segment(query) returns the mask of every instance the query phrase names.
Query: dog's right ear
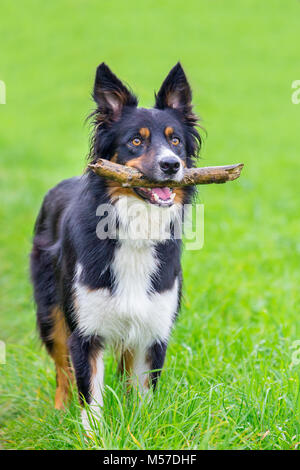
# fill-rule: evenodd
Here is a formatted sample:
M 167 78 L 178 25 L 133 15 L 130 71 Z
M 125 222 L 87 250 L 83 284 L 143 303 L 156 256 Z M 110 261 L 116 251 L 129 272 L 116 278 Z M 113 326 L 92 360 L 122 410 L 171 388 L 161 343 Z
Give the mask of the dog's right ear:
M 97 67 L 93 93 L 93 97 L 98 106 L 97 112 L 103 121 L 116 121 L 121 115 L 122 111 L 125 106 L 137 106 L 137 99 L 111 71 L 104 62 Z

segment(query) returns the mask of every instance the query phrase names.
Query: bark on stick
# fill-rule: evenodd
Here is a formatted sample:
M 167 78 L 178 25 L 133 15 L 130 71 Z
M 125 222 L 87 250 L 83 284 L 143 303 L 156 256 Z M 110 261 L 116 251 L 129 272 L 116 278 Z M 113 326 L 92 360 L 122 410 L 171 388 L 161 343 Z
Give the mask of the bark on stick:
M 179 181 L 166 180 L 162 182 L 155 182 L 150 180 L 138 170 L 134 168 L 114 163 L 104 159 L 100 159 L 94 164 L 90 164 L 87 166 L 97 174 L 103 177 L 117 182 L 126 187 L 146 187 L 150 188 L 159 187 L 170 187 L 170 188 L 204 184 L 219 183 L 224 183 L 228 181 L 233 181 L 239 177 L 244 165 L 243 163 L 223 166 L 206 167 L 185 169 L 183 179 Z

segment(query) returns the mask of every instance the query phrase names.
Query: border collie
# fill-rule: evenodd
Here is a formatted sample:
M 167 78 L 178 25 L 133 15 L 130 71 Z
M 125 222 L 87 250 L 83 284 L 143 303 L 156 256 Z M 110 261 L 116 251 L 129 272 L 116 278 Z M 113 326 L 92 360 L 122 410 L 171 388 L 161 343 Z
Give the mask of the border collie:
M 118 355 L 120 371 L 127 374 L 131 382 L 145 392 L 155 386 L 164 362 L 169 336 L 180 307 L 182 280 L 181 263 L 181 240 L 173 236 L 172 227 L 177 214 L 183 213 L 184 205 L 191 202 L 195 188 L 127 188 L 98 176 L 88 168 L 82 176 L 64 180 L 46 194 L 36 221 L 31 259 L 31 273 L 37 310 L 37 324 L 41 338 L 55 363 L 57 376 L 55 407 L 61 409 L 66 404 L 74 371 L 81 403 L 87 402 L 96 415 L 102 403 L 104 369 L 103 350 L 111 345 Z M 137 99 L 103 62 L 97 69 L 93 93 L 96 109 L 92 114 L 93 130 L 89 162 L 96 162 L 99 157 L 138 169 L 150 179 L 159 182 L 181 179 L 184 167 L 190 168 L 201 146 L 201 138 L 196 129 L 198 117 L 192 112 L 191 90 L 180 63 L 171 69 L 155 98 L 155 105 L 152 109 L 139 108 Z M 113 207 L 116 218 L 116 236 L 98 236 L 99 213 L 98 207 Z M 149 235 L 149 219 L 154 225 L 169 224 L 171 236 L 165 238 L 163 230 L 156 239 Z M 89 429 L 89 418 L 83 407 L 83 424 Z M 128 214 L 134 205 L 140 209 L 134 218 Z M 134 237 L 138 225 L 141 237 Z

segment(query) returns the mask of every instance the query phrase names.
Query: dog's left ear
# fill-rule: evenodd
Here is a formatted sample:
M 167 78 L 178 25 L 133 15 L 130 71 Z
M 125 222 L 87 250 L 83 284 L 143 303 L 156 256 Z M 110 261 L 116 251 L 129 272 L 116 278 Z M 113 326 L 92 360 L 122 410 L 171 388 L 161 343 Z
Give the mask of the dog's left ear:
M 188 122 L 193 126 L 197 121 L 197 116 L 192 111 L 192 92 L 181 64 L 178 62 L 171 70 L 164 81 L 156 97 L 156 101 L 155 108 L 160 109 L 171 108 L 179 111 Z
M 125 106 L 137 106 L 137 99 L 111 71 L 109 67 L 104 62 L 97 67 L 93 93 L 93 97 L 98 106 L 97 115 L 98 113 L 103 121 L 116 121 L 121 115 L 122 111 Z

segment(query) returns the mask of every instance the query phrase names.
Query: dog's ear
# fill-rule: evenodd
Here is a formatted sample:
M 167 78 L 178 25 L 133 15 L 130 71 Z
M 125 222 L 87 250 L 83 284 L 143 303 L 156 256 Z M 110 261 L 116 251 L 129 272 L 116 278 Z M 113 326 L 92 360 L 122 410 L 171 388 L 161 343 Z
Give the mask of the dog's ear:
M 101 117 L 103 121 L 116 121 L 121 115 L 124 106 L 137 106 L 137 99 L 111 71 L 104 62 L 97 67 L 93 93 L 93 97 L 98 106 L 97 112 Z
M 197 116 L 192 111 L 192 92 L 181 64 L 178 62 L 171 70 L 165 79 L 156 97 L 155 108 L 160 109 L 171 108 L 181 112 L 186 121 L 193 125 L 197 122 Z

